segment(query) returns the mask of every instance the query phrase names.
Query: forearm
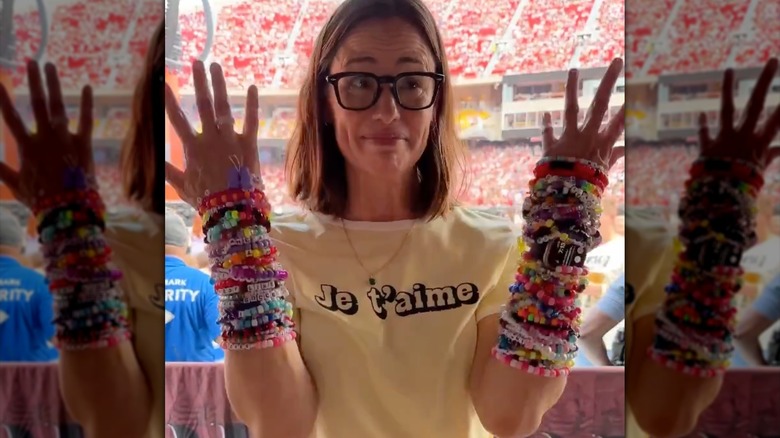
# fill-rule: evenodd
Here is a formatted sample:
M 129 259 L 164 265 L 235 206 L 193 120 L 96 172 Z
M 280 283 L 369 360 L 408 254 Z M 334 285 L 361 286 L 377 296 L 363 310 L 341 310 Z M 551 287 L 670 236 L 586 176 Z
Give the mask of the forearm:
M 754 200 L 762 182 L 749 168 L 735 163 L 727 164 L 710 160 L 694 163 L 680 210 L 681 222 L 679 237 L 681 247 L 667 291 L 666 299 L 656 315 L 634 323 L 636 343 L 631 352 L 634 362 L 640 364 L 639 373 L 631 378 L 629 402 L 640 426 L 649 433 L 661 436 L 679 436 L 691 432 L 701 413 L 713 401 L 721 386 L 722 374 L 728 366 L 733 347 L 732 342 L 736 311 L 733 298 L 741 286 L 740 254 L 755 241 Z M 653 396 L 660 396 L 664 402 L 655 401 L 650 406 L 643 400 L 654 400 Z
M 567 377 L 551 378 L 520 372 L 491 357 L 487 357 L 482 368 L 473 370 L 474 377 L 471 384 L 471 396 L 483 425 L 486 429 L 499 438 L 519 438 L 531 435 L 538 429 L 545 413 L 557 402 L 564 390 L 567 381 Z
M 674 370 L 650 360 L 647 356 L 647 351 L 653 344 L 656 332 L 656 321 L 654 315 L 649 315 L 633 322 L 630 349 L 627 353 L 628 360 L 626 384 L 626 401 L 639 426 L 647 433 L 657 438 L 671 438 L 685 436 L 696 426 L 700 414 L 715 400 L 722 386 L 723 378 L 719 375 L 708 378 L 697 377 Z
M 608 355 L 607 349 L 605 345 L 602 337 L 591 335 L 587 336 L 583 335 L 578 342 L 578 346 L 580 350 L 593 365 L 598 366 L 608 366 L 612 365 Z
M 103 212 L 99 198 L 92 203 L 77 201 L 40 210 L 38 215 L 48 282 L 54 297 L 54 315 L 56 327 L 55 343 L 60 351 L 59 372 L 62 395 L 70 414 L 82 425 L 88 437 L 116 436 L 132 438 L 146 433 L 150 414 L 150 391 L 131 344 L 124 293 L 114 284 L 119 278 L 119 273 L 110 267 L 111 255 L 100 225 Z M 68 224 L 62 217 L 70 213 L 77 218 Z
M 280 437 L 303 438 L 310 437 L 317 414 L 317 404 L 315 387 L 295 342 L 290 342 L 278 348 L 226 352 L 225 363 L 226 388 L 230 402 L 237 415 L 247 426 L 253 438 Z
M 746 338 L 735 337 L 735 347 L 745 361 L 752 366 L 764 366 L 768 365 L 763 353 L 759 340 L 754 337 L 744 337 Z
M 70 414 L 84 429 L 86 438 L 109 436 L 125 438 L 136 438 L 146 433 L 149 424 L 151 412 L 151 395 L 146 378 L 139 364 L 131 342 L 125 341 L 113 348 L 93 349 L 78 351 L 60 350 L 59 369 L 60 385 L 64 401 Z
M 269 207 L 261 191 L 239 193 L 233 189 L 226 192 L 245 197 L 237 205 L 227 206 L 205 202 L 201 209 L 212 276 L 219 302 L 219 322 L 223 328 L 220 343 L 225 350 L 226 389 L 233 408 L 255 437 L 275 437 L 306 438 L 312 434 L 317 408 L 315 389 L 296 342 L 291 303 L 287 300 L 288 292 L 285 287 L 286 272 L 276 260 L 276 249 L 270 238 Z M 240 217 L 244 219 L 232 222 L 230 218 Z
M 583 265 L 588 250 L 598 244 L 600 237 L 598 232 L 599 198 L 607 182 L 605 171 L 588 162 L 575 163 L 562 160 L 542 160 L 535 170 L 536 179 L 530 183 L 531 193 L 524 206 L 525 227 L 523 237 L 529 249 L 522 255 L 517 269 L 516 282 L 509 287 L 510 299 L 500 317 L 496 316 L 493 331 L 489 331 L 488 321 L 480 323 L 480 337 L 487 336 L 480 344 L 493 343 L 492 357 L 475 362 L 481 364 L 473 370 L 471 391 L 478 414 L 489 431 L 501 437 L 525 436 L 535 432 L 545 412 L 557 402 L 566 385 L 566 377 L 574 363 L 581 313 L 577 297 L 586 287 Z M 495 328 L 499 328 L 499 340 L 495 342 Z

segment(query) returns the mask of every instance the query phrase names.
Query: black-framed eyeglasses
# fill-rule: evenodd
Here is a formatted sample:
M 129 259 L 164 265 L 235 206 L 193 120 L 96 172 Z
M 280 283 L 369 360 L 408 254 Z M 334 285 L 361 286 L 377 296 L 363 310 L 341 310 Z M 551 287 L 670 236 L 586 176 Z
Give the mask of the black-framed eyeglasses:
M 353 111 L 362 111 L 370 108 L 376 104 L 383 90 L 382 84 L 389 84 L 391 93 L 397 104 L 406 110 L 425 110 L 433 105 L 441 85 L 445 78 L 443 74 L 428 72 L 405 72 L 395 76 L 380 76 L 365 72 L 343 72 L 324 77 L 327 83 L 333 86 L 337 101 L 342 108 Z

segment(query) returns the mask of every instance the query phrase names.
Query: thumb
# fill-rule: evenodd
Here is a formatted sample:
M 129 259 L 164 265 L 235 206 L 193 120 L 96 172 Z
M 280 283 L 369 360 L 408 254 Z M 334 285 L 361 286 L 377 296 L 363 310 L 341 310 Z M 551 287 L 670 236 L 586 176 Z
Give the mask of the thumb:
M 168 183 L 173 187 L 180 196 L 184 194 L 185 180 L 185 175 L 183 171 L 179 169 L 169 162 L 165 162 L 165 178 Z

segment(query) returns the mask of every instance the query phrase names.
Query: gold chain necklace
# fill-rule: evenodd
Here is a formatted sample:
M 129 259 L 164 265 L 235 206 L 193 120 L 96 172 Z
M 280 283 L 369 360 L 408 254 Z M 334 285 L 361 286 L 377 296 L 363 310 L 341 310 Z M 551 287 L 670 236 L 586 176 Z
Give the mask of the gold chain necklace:
M 342 228 L 356 260 L 369 277 L 368 281 L 370 286 L 374 286 L 376 283 L 376 275 L 386 268 L 399 254 L 405 245 L 405 243 L 414 227 L 414 225 L 411 226 L 407 232 L 401 244 L 393 255 L 378 269 L 373 273 L 367 269 L 360 257 L 347 231 L 343 217 L 341 221 Z

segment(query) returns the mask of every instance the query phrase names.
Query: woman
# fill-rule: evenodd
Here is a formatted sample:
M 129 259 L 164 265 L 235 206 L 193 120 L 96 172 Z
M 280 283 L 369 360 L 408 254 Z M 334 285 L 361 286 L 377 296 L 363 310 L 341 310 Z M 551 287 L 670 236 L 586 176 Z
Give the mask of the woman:
M 123 147 L 121 168 L 126 196 L 140 205 L 137 210 L 107 215 L 96 188 L 91 146 L 92 116 L 92 93 L 90 87 L 83 88 L 78 133 L 70 133 L 56 68 L 50 64 L 45 67 L 48 100 L 44 91 L 39 66 L 32 61 L 28 66 L 28 81 L 37 130 L 34 134 L 28 132 L 5 89 L 0 87 L 0 105 L 5 120 L 19 147 L 22 166 L 18 172 L 0 163 L 0 178 L 12 191 L 18 200 L 33 210 L 38 217 L 43 252 L 47 260 L 47 276 L 55 301 L 56 338 L 61 357 L 59 366 L 61 391 L 70 414 L 83 428 L 87 437 L 125 437 L 130 438 L 163 436 L 164 380 L 164 305 L 160 289 L 164 277 L 162 220 L 164 201 L 162 166 L 155 162 L 155 155 L 163 145 L 153 137 L 155 121 L 164 121 L 159 100 L 164 80 L 164 25 L 160 24 L 152 39 L 143 75 L 135 91 L 131 129 Z M 116 263 L 122 275 L 119 287 L 114 287 L 119 275 L 111 270 L 112 262 Z M 90 314 L 78 313 L 82 309 L 99 309 Z
M 180 196 L 201 212 L 222 316 L 227 391 L 234 409 L 255 437 L 328 437 L 483 437 L 488 432 L 505 437 L 530 435 L 564 390 L 576 330 L 573 290 L 580 288 L 580 270 L 548 257 L 554 243 L 547 240 L 557 232 L 566 253 L 584 263 L 583 248 L 598 243 L 596 199 L 606 184 L 605 170 L 618 158 L 612 147 L 623 129 L 622 112 L 599 131 L 623 62 L 614 61 L 602 82 L 586 123 L 577 127 L 577 72 L 569 74 L 565 131 L 555 140 L 549 115 L 545 120 L 545 148 L 549 159 L 538 170 L 539 190 L 553 189 L 546 183 L 567 185 L 555 172 L 579 174 L 568 182 L 587 188 L 576 192 L 588 205 L 578 212 L 578 198 L 554 192 L 574 208 L 563 216 L 582 225 L 575 242 L 560 235 L 568 225 L 545 224 L 538 230 L 526 229 L 529 239 L 537 239 L 520 274 L 530 278 L 505 295 L 518 270 L 516 238 L 508 221 L 456 205 L 454 199 L 463 150 L 455 131 L 451 83 L 442 38 L 429 11 L 420 0 L 348 0 L 340 5 L 319 35 L 299 98 L 297 126 L 287 149 L 287 175 L 292 193 L 307 210 L 269 222 L 257 153 L 258 91 L 249 87 L 243 133 L 235 133 L 221 66 L 211 64 L 212 99 L 203 63 L 194 63 L 193 76 L 203 133 L 194 132 L 170 89 L 165 92 L 168 115 L 183 143 L 187 166 L 183 171 L 167 164 L 166 177 Z M 553 305 L 534 304 L 500 316 L 502 305 L 533 301 L 530 284 L 536 280 L 527 266 L 546 256 L 544 270 Z M 559 327 L 519 315 L 524 309 L 557 312 Z M 538 193 L 528 214 L 530 227 L 539 225 L 540 212 L 557 213 L 556 206 L 538 205 Z M 538 333 L 525 350 L 512 338 Z
M 627 218 L 626 302 L 627 368 L 626 390 L 628 406 L 627 429 L 629 438 L 686 436 L 692 432 L 701 414 L 717 398 L 731 353 L 736 310 L 733 299 L 739 288 L 741 255 L 756 242 L 756 220 L 754 207 L 763 182 L 762 174 L 780 150 L 768 147 L 780 128 L 780 107 L 776 108 L 762 125 L 758 124 L 771 83 L 778 69 L 778 60 L 772 59 L 767 64 L 756 83 L 742 119 L 736 127 L 734 121 L 734 73 L 729 69 L 724 76 L 718 137 L 710 138 L 705 114 L 700 117 L 700 157 L 691 168 L 680 207 L 681 229 L 671 232 L 665 220 L 644 211 L 629 210 Z M 721 236 L 715 245 L 711 236 Z

